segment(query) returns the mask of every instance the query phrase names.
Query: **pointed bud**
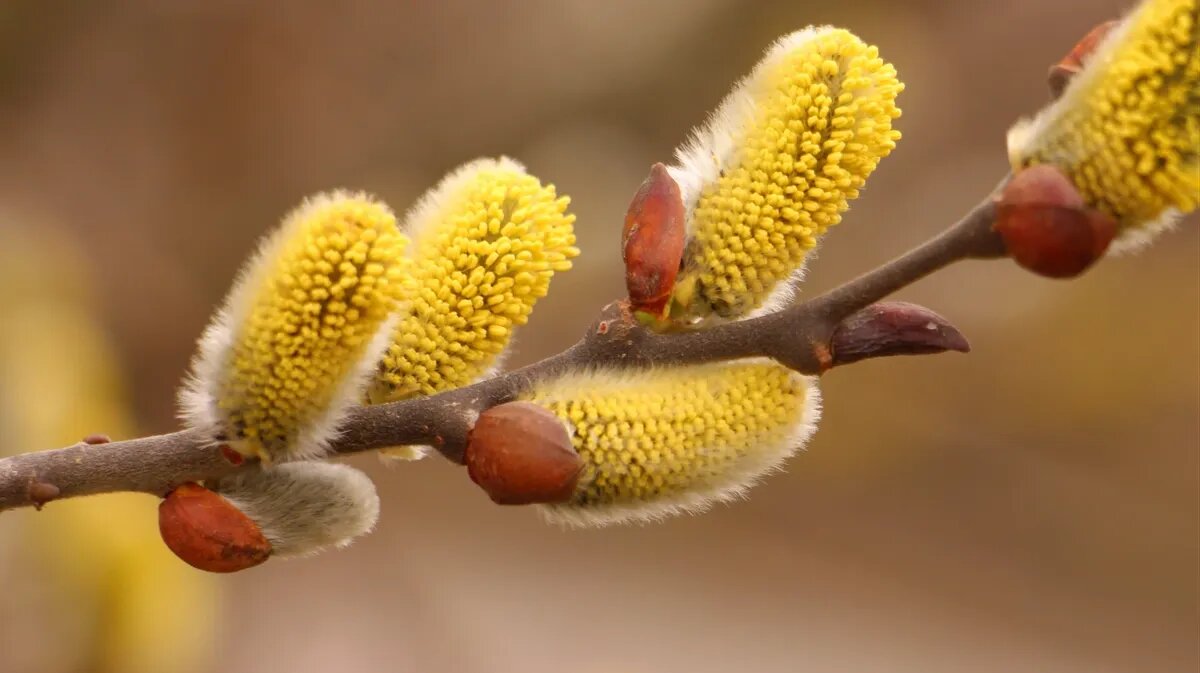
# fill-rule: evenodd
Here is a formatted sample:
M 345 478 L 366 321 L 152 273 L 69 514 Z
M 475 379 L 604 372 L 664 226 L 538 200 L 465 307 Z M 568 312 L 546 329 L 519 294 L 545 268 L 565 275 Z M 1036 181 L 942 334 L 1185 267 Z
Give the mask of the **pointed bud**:
M 1103 255 L 1116 234 L 1118 226 L 1111 218 L 1085 205 L 1083 197 L 1062 171 L 1054 166 L 1042 164 L 1019 171 L 1004 189 L 998 201 L 995 228 L 1002 238 L 1009 253 L 1018 264 L 1040 275 L 1053 278 L 1067 278 L 1079 275 Z
M 948 351 L 969 352 L 970 348 L 964 336 L 942 316 L 922 306 L 904 302 L 881 302 L 864 308 L 842 321 L 832 336 L 830 367 L 847 364 L 870 358 L 904 355 L 934 354 Z
M 243 570 L 263 563 L 271 554 L 272 548 L 257 524 L 233 504 L 220 495 L 196 483 L 186 483 L 171 491 L 159 506 L 159 523 L 160 533 L 168 548 L 186 563 L 201 570 L 217 573 L 228 573 Z
M 626 268 L 626 281 L 632 309 L 661 317 L 670 297 L 681 262 L 686 237 L 685 214 L 679 187 L 662 162 L 652 165 L 650 174 L 637 191 L 627 211 L 622 235 L 623 257 Z
M 1048 74 L 1048 81 L 1052 94 L 1056 98 L 1060 96 L 1073 77 L 1080 72 L 1095 51 L 1100 42 L 1119 24 L 1119 20 L 1110 20 L 1096 26 L 1090 31 L 1056 64 L 1051 67 Z
M 498 504 L 512 505 L 565 502 L 573 496 L 583 463 L 575 449 L 564 425 L 554 414 L 534 404 L 526 402 L 511 402 L 483 411 L 470 433 L 465 458 L 469 476 Z

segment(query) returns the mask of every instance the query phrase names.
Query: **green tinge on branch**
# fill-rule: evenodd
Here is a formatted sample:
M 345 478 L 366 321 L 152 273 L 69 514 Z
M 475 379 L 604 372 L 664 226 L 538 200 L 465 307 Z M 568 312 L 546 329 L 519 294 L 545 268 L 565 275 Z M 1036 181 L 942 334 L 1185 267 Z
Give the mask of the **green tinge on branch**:
M 737 85 L 707 122 L 678 152 L 679 165 L 671 168 L 687 209 L 689 239 L 673 297 L 672 317 L 689 322 L 714 316 L 734 320 L 787 296 L 787 282 L 801 273 L 806 255 L 830 226 L 837 224 L 881 159 L 893 150 L 900 135 L 891 125 L 901 114 L 894 101 L 903 88 L 894 67 L 880 58 L 877 51 L 846 30 L 815 26 L 789 35 L 776 42 L 747 78 Z
M 555 413 L 567 426 L 570 437 L 584 464 L 574 496 L 564 504 L 541 506 L 549 520 L 576 525 L 602 525 L 633 520 L 652 520 L 683 511 L 702 511 L 715 502 L 733 500 L 806 443 L 819 421 L 820 399 L 816 381 L 771 361 L 756 359 L 667 369 L 575 373 L 537 387 L 527 399 Z
M 543 185 L 514 160 L 477 160 L 458 168 L 422 198 L 407 217 L 405 229 L 413 238 L 411 276 L 414 285 L 409 309 L 392 331 L 391 342 L 380 362 L 368 399 L 375 404 L 437 393 L 475 382 L 497 367 L 518 326 L 525 324 L 537 301 L 546 295 L 554 273 L 568 270 L 578 253 L 573 232 L 574 216 L 566 211 L 570 199 L 557 196 L 554 185 Z M 398 449 L 384 452 L 397 457 L 419 457 L 420 450 Z
M 384 349 L 402 295 L 407 241 L 388 207 L 364 195 L 339 192 L 313 197 L 286 217 L 281 227 L 265 241 L 243 271 L 222 308 L 202 337 L 190 380 L 181 393 L 182 414 L 189 426 L 209 432 L 214 443 L 223 442 L 245 455 L 269 461 L 314 457 L 325 453 L 346 411 L 360 400 L 374 365 Z
M 1030 120 L 1020 121 L 1008 134 L 1009 157 L 1014 170 L 1038 164 L 1051 164 L 1060 168 L 1081 192 L 1087 204 L 1114 218 L 1120 230 L 1110 250 L 1119 252 L 1139 247 L 1174 222 L 1179 214 L 1195 210 L 1200 203 L 1200 23 L 1196 0 L 1145 0 L 1103 39 L 1070 82 L 1060 98 Z

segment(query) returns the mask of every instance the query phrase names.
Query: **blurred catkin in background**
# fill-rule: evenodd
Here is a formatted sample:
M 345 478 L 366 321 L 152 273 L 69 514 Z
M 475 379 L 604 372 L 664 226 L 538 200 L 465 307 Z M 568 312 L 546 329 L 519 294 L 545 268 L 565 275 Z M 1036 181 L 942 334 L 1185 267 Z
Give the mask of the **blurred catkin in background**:
M 566 533 L 543 525 L 533 511 L 496 508 L 462 474 L 439 460 L 384 470 L 369 456 L 353 461 L 375 477 L 385 504 L 377 533 L 345 552 L 205 581 L 223 596 L 210 671 L 261 671 L 264 650 L 279 671 L 550 671 L 569 660 L 581 671 L 1175 671 L 1196 669 L 1199 463 L 1200 285 L 1195 218 L 1139 256 L 1104 261 L 1077 282 L 1046 282 L 1007 264 L 962 264 L 902 294 L 944 312 L 973 340 L 971 355 L 864 363 L 824 378 L 825 420 L 806 451 L 743 502 L 664 525 Z M 619 239 L 624 208 L 653 161 L 669 161 L 673 150 L 776 37 L 816 22 L 844 26 L 878 47 L 906 83 L 901 143 L 820 248 L 801 296 L 810 296 L 932 235 L 985 193 L 1006 169 L 1005 130 L 1046 102 L 1044 73 L 1090 26 L 1123 12 L 1126 2 L 738 2 L 734 0 L 473 2 L 296 4 L 113 2 L 46 1 L 0 4 L 0 200 L 6 237 L 18 226 L 70 241 L 78 262 L 54 252 L 20 255 L 45 291 L 72 275 L 89 289 L 88 307 L 112 354 L 59 356 L 83 330 L 21 330 L 21 349 L 48 348 L 62 364 L 41 366 L 16 403 L 0 405 L 5 452 L 65 444 L 93 431 L 130 437 L 133 422 L 55 410 L 76 397 L 37 392 L 68 376 L 101 387 L 100 366 L 123 378 L 138 432 L 173 430 L 173 394 L 205 322 L 255 241 L 305 194 L 338 187 L 373 191 L 401 212 L 448 170 L 477 155 L 510 155 L 571 198 L 580 255 L 519 334 L 510 366 L 527 363 L 572 343 L 601 305 L 623 293 Z M 92 650 L 73 603 L 43 599 L 54 585 L 13 561 L 44 517 L 77 505 L 85 516 L 103 516 L 99 498 L 1 517 L 0 671 L 94 670 L 74 659 Z M 151 499 L 141 525 L 92 525 L 98 543 L 60 537 L 70 555 L 132 535 L 154 536 Z M 175 637 L 202 637 L 207 603 L 156 611 Z M 34 361 L 28 353 L 2 365 L 4 386 Z M 44 416 L 51 437 L 6 431 Z M 27 299 L 0 271 L 0 297 Z M 39 592 L 15 602 L 9 592 Z
M 156 499 L 144 495 L 117 494 L 67 502 L 40 513 L 17 512 L 0 522 L 0 581 L 5 588 L 0 611 L 0 657 L 5 671 L 39 673 L 94 671 L 101 673 L 152 673 L 156 671 L 206 671 L 211 661 L 212 636 L 220 588 L 212 579 L 179 563 L 163 546 L 157 532 Z M 0 213 L 0 316 L 0 412 L 1 454 L 33 446 L 55 446 L 73 443 L 101 428 L 122 437 L 135 432 L 128 409 L 122 369 L 98 319 L 87 288 L 88 259 L 54 228 L 21 225 L 12 212 Z

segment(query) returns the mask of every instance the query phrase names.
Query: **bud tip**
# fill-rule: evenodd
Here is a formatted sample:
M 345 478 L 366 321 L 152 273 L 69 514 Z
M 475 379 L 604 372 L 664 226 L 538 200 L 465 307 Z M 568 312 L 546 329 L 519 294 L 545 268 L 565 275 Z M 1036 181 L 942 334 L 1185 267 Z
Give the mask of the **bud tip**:
M 685 213 L 680 188 L 664 164 L 656 163 L 652 167 L 649 175 L 639 188 L 629 206 L 624 223 L 622 239 L 623 257 L 626 267 L 626 283 L 633 308 L 658 316 L 662 315 L 675 284 L 683 254 L 686 237 Z

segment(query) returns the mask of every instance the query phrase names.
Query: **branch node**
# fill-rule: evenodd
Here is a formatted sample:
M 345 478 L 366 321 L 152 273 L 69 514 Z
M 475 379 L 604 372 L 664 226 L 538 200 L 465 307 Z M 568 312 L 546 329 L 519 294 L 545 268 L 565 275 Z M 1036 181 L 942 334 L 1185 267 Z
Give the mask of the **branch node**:
M 829 343 L 817 342 L 813 344 L 813 353 L 817 361 L 819 372 L 823 373 L 834 366 L 834 353 Z
M 41 511 L 45 504 L 56 499 L 60 496 L 61 492 L 60 488 L 53 484 L 35 478 L 28 484 L 28 498 L 37 511 Z

